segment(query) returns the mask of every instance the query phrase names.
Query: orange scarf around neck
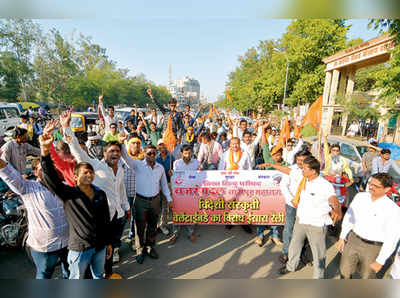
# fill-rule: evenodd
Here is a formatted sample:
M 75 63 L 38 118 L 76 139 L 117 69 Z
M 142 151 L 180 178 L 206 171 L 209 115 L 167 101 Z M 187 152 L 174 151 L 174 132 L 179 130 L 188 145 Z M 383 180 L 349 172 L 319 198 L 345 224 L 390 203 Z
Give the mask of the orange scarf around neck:
M 297 208 L 299 204 L 301 191 L 303 191 L 305 189 L 306 183 L 306 179 L 304 176 L 298 186 L 294 199 L 291 202 L 295 208 Z
M 230 168 L 229 166 L 228 170 L 237 170 L 239 169 L 239 165 L 238 164 L 242 156 L 242 152 L 240 149 L 239 151 L 235 153 L 237 161 L 235 163 L 233 154 L 234 155 L 232 150 L 230 150 L 229 156 Z

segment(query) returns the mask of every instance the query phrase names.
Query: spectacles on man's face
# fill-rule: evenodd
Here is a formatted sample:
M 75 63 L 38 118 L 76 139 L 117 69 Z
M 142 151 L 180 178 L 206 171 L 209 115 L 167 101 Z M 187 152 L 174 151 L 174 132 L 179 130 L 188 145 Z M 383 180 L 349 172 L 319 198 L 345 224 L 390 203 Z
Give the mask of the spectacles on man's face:
M 287 147 L 293 147 L 293 144 L 287 144 Z
M 335 152 L 339 152 L 339 150 L 337 149 L 333 149 L 330 151 Z
M 156 154 L 156 152 L 152 151 L 151 152 L 147 152 L 146 155 L 149 156 L 155 156 Z
M 378 189 L 385 188 L 383 186 L 371 183 L 369 185 L 370 189 L 372 187 Z

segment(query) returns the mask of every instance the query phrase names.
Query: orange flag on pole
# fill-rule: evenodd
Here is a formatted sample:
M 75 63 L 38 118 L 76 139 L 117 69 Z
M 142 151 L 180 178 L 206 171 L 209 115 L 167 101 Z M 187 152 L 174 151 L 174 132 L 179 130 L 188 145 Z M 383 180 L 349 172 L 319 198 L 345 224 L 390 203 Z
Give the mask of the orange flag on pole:
M 301 128 L 308 124 L 312 126 L 314 129 L 318 130 L 321 123 L 322 117 L 322 102 L 323 104 L 322 96 L 320 96 L 310 107 L 307 112 L 300 126 L 300 128 Z
M 290 138 L 290 127 L 288 119 L 288 117 L 286 117 L 284 122 L 280 133 L 278 142 L 276 146 L 275 145 L 271 153 L 272 155 L 276 153 L 279 149 L 284 147 L 286 145 L 286 141 Z
M 165 131 L 163 137 L 163 141 L 167 148 L 169 152 L 172 152 L 174 150 L 177 143 L 177 140 L 172 128 L 172 117 L 170 114 L 169 117 L 166 130 Z
M 217 108 L 215 107 L 217 106 L 213 106 L 214 110 L 214 114 L 218 117 L 220 114 Z
M 209 109 L 209 113 L 208 117 L 210 120 L 213 116 L 213 105 L 210 105 Z
M 294 136 L 297 140 L 298 139 L 300 138 L 300 134 L 301 130 L 300 127 L 295 124 L 294 125 Z

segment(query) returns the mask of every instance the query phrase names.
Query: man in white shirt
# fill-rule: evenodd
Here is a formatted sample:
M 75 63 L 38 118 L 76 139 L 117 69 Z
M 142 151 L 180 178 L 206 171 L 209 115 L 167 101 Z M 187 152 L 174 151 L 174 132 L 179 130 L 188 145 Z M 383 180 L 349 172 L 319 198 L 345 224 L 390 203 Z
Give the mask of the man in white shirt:
M 325 272 L 326 244 L 326 238 L 327 226 L 331 224 L 335 224 L 342 216 L 339 202 L 335 194 L 332 184 L 320 176 L 320 163 L 314 157 L 310 156 L 304 159 L 302 172 L 304 177 L 300 183 L 295 195 L 294 202 L 299 201 L 297 211 L 297 216 L 293 231 L 288 253 L 288 260 L 285 267 L 282 267 L 279 271 L 280 274 L 285 274 L 296 270 L 300 260 L 301 251 L 303 247 L 304 241 L 307 237 L 311 247 L 313 258 L 313 278 L 318 279 L 324 278 Z
M 182 158 L 175 161 L 173 165 L 173 171 L 196 171 L 200 168 L 200 164 L 198 160 L 193 158 L 193 151 L 192 146 L 188 145 L 182 145 L 181 150 Z M 173 234 L 169 240 L 171 244 L 175 244 L 180 232 L 181 226 L 179 225 L 173 225 Z M 196 237 L 194 233 L 194 225 L 184 225 L 187 231 L 187 236 L 192 242 L 196 242 Z
M 356 121 L 353 121 L 351 125 L 349 127 L 347 132 L 347 136 L 349 136 L 354 137 L 359 131 L 360 130 L 359 125 Z
M 110 124 L 114 123 L 117 124 L 118 120 L 115 116 L 114 113 L 114 108 L 113 106 L 109 106 L 108 109 L 108 114 L 105 110 L 102 99 L 103 99 L 103 95 L 101 94 L 99 97 L 99 103 L 98 107 L 104 119 L 105 125 L 105 133 L 106 135 L 109 131 L 110 133 Z
M 285 199 L 285 209 L 286 219 L 282 237 L 283 241 L 282 253 L 279 259 L 281 263 L 285 264 L 288 259 L 288 250 L 291 239 L 296 218 L 297 209 L 293 206 L 292 201 L 295 196 L 300 183 L 303 178 L 302 171 L 304 161 L 306 157 L 313 155 L 308 151 L 299 151 L 295 156 L 296 164 L 289 168 L 274 164 L 271 163 L 267 165 L 273 168 L 286 174 L 283 178 L 280 184 L 281 191 Z
M 248 153 L 250 158 L 251 168 L 252 170 L 255 166 L 255 153 L 258 147 L 260 141 L 262 137 L 262 134 L 265 128 L 268 127 L 269 123 L 267 123 L 262 126 L 258 126 L 257 135 L 253 142 L 252 139 L 252 134 L 251 132 L 247 130 L 242 133 L 242 140 L 241 144 L 242 150 Z M 238 127 L 234 124 L 233 131 L 233 135 L 234 137 L 238 137 Z
M 104 160 L 90 158 L 87 152 L 82 149 L 78 140 L 70 128 L 71 112 L 64 112 L 61 116 L 61 122 L 65 136 L 70 148 L 71 153 L 77 161 L 77 163 L 86 162 L 93 166 L 95 174 L 93 184 L 98 187 L 106 193 L 109 207 L 112 230 L 114 235 L 112 243 L 113 249 L 113 259 L 106 260 L 105 271 L 106 276 L 112 274 L 112 263 L 119 261 L 119 249 L 121 245 L 121 241 L 125 220 L 130 221 L 131 213 L 130 206 L 128 200 L 124 183 L 124 170 L 119 163 L 121 155 L 121 145 L 117 142 L 109 142 L 104 148 Z
M 362 279 L 369 279 L 376 278 L 376 274 L 381 270 L 386 261 L 394 251 L 400 238 L 400 233 L 398 228 L 400 225 L 400 208 L 385 194 L 391 189 L 393 182 L 392 177 L 385 173 L 380 173 L 372 176 L 369 186 L 369 192 L 363 192 L 359 193 L 355 196 L 346 213 L 343 220 L 340 238 L 337 243 L 338 250 L 342 252 L 342 256 L 340 266 L 341 277 L 348 279 L 355 273 L 359 264 L 361 269 L 360 275 Z
M 142 264 L 146 255 L 154 259 L 158 259 L 158 254 L 154 248 L 156 241 L 158 217 L 159 217 L 161 204 L 160 197 L 160 189 L 170 205 L 172 201 L 171 195 L 167 180 L 165 171 L 162 165 L 156 162 L 157 147 L 148 144 L 144 150 L 145 155 L 145 159 L 141 161 L 132 159 L 127 152 L 125 146 L 122 146 L 121 156 L 129 167 L 134 169 L 136 177 L 136 199 L 134 205 L 135 209 L 136 233 L 135 239 L 137 256 L 136 257 L 137 263 Z M 124 134 L 120 134 L 120 143 L 123 143 L 128 136 Z
M 283 149 L 282 157 L 285 162 L 291 165 L 295 162 L 294 157 L 298 151 L 299 151 L 303 144 L 303 142 L 302 138 L 300 138 L 297 143 L 295 147 L 293 139 L 289 139 L 286 144 L 286 145 Z

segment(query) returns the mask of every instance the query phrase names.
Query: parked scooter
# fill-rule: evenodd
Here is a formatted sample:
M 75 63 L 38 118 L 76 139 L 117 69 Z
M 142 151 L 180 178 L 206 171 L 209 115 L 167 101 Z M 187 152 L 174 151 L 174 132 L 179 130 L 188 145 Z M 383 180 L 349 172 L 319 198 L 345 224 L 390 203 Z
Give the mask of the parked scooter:
M 0 198 L 0 247 L 23 248 L 31 260 L 30 250 L 26 242 L 28 237 L 27 220 L 26 210 L 22 201 L 20 197 L 14 193 L 8 189 Z

